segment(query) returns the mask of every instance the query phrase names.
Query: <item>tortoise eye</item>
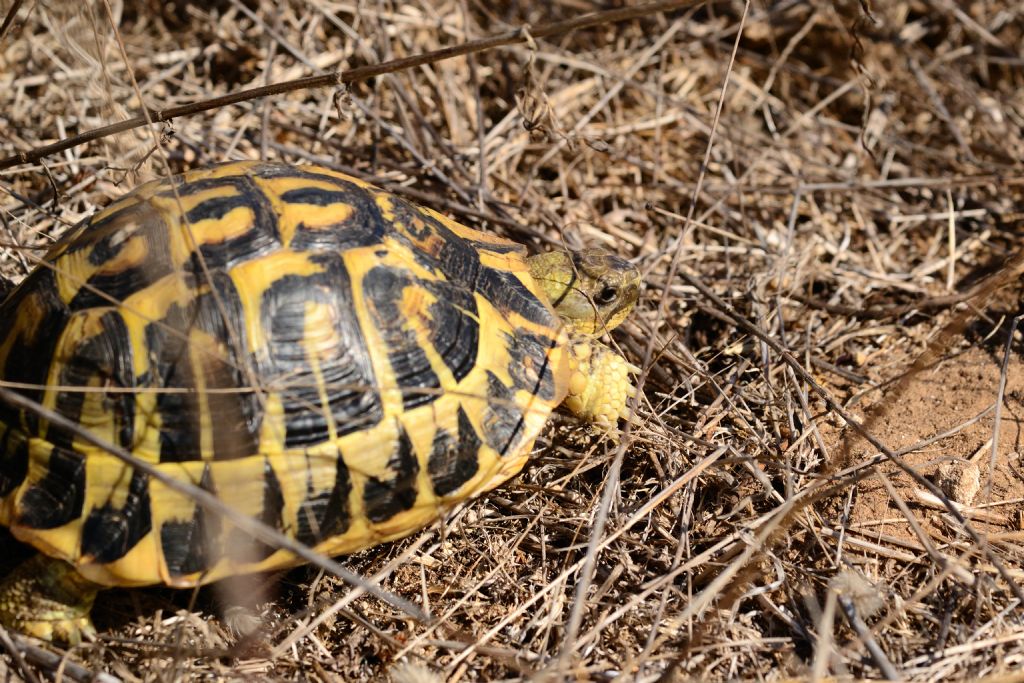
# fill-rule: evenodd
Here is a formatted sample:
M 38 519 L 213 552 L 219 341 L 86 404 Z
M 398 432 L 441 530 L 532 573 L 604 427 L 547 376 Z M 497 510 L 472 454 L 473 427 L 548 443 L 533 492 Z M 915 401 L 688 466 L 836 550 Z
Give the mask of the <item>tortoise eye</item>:
M 597 304 L 602 305 L 606 305 L 615 301 L 619 293 L 618 288 L 612 285 L 606 285 L 597 294 L 594 299 Z

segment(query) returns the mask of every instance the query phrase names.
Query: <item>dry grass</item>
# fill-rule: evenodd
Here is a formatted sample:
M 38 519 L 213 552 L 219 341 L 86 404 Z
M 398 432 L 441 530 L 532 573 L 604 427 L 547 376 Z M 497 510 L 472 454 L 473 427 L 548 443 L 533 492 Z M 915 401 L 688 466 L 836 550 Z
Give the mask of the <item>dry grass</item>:
M 1024 220 L 1024 5 L 1008 0 L 898 0 L 869 8 L 855 0 L 732 2 L 589 29 L 386 75 L 343 91 L 305 91 L 238 105 L 103 140 L 0 173 L 3 271 L 16 280 L 27 272 L 39 248 L 137 182 L 198 165 L 256 157 L 325 163 L 377 182 L 474 225 L 544 249 L 556 244 L 609 246 L 642 266 L 648 284 L 639 311 L 614 337 L 629 358 L 646 366 L 637 425 L 621 449 L 560 416 L 523 475 L 421 535 L 343 559 L 349 567 L 429 609 L 437 622 L 424 626 L 309 569 L 269 578 L 263 638 L 238 641 L 227 626 L 214 591 L 112 591 L 96 614 L 103 637 L 70 653 L 77 666 L 130 680 L 254 677 L 325 680 L 625 680 L 875 678 L 1015 681 L 1024 661 L 1022 502 L 1024 498 L 1024 367 L 1010 322 L 1020 311 L 1017 276 L 984 297 L 951 296 L 1020 269 L 1014 257 Z M 380 62 L 601 8 L 588 0 L 533 3 L 229 0 L 114 3 L 113 28 L 104 0 L 26 2 L 0 46 L 0 155 L 6 156 L 133 115 L 140 103 L 161 108 L 310 74 Z M 961 519 L 907 472 L 931 477 L 945 464 L 939 486 L 960 499 Z M 22 666 L 7 657 L 7 670 L 54 678 L 55 663 Z M 847 426 L 836 405 L 862 421 L 875 446 Z

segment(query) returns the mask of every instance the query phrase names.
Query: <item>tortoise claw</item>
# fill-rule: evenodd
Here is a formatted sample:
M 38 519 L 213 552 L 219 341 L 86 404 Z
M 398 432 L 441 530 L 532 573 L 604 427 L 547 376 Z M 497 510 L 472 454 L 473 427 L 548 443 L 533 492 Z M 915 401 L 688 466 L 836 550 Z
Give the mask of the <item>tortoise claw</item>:
M 93 640 L 96 636 L 96 630 L 89 615 L 43 620 L 17 620 L 10 626 L 20 633 L 46 641 L 72 646 L 78 645 L 82 642 Z

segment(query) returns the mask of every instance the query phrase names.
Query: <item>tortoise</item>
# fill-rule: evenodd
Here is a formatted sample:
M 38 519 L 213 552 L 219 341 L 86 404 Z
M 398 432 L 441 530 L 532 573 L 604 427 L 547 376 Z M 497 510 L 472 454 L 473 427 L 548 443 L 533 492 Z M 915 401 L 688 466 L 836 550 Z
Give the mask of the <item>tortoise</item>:
M 127 450 L 173 478 L 199 486 L 230 506 L 329 556 L 345 554 L 405 536 L 433 522 L 461 501 L 497 486 L 520 471 L 552 410 L 561 403 L 581 419 L 612 427 L 625 416 L 632 366 L 596 338 L 622 321 L 638 299 L 640 272 L 626 260 L 601 250 L 559 251 L 528 257 L 524 246 L 471 229 L 350 176 L 322 167 L 239 161 L 144 184 L 68 232 L 0 306 L 0 378 L 5 386 L 70 420 L 86 433 Z M 0 622 L 29 635 L 73 643 L 94 630 L 88 614 L 99 589 L 161 584 L 187 588 L 235 575 L 286 568 L 300 563 L 293 553 L 251 542 L 239 553 L 238 529 L 71 430 L 61 429 L 32 411 L 0 404 L 0 524 L 39 551 L 0 581 Z

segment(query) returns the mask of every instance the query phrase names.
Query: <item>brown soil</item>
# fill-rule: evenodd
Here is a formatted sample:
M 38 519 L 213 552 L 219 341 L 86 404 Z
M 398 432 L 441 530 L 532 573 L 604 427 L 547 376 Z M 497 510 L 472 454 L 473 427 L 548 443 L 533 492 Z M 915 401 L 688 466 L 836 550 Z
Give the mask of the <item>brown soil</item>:
M 878 398 L 877 409 L 869 411 L 865 426 L 892 450 L 905 453 L 899 457 L 909 467 L 952 492 L 945 479 L 970 478 L 972 467 L 981 487 L 972 500 L 959 500 L 971 511 L 985 511 L 974 518 L 975 529 L 986 532 L 1019 530 L 1019 511 L 1024 500 L 1024 471 L 1020 457 L 1024 447 L 1024 362 L 1014 353 L 1007 364 L 1003 408 L 1000 416 L 997 447 L 993 459 L 992 444 L 995 434 L 995 404 L 999 391 L 1002 361 L 992 350 L 971 346 Z M 935 503 L 929 504 L 924 487 L 895 465 L 889 464 L 877 469 L 877 475 L 859 482 L 850 512 L 850 528 L 863 536 L 891 536 L 912 545 L 921 543 L 890 492 L 878 478 L 886 476 L 896 495 L 914 511 L 914 518 L 936 543 L 943 544 L 963 539 L 959 533 L 951 534 L 948 513 Z M 860 459 L 877 454 L 860 446 L 852 450 Z M 941 478 L 938 471 L 944 463 L 962 465 L 948 468 L 951 477 Z

